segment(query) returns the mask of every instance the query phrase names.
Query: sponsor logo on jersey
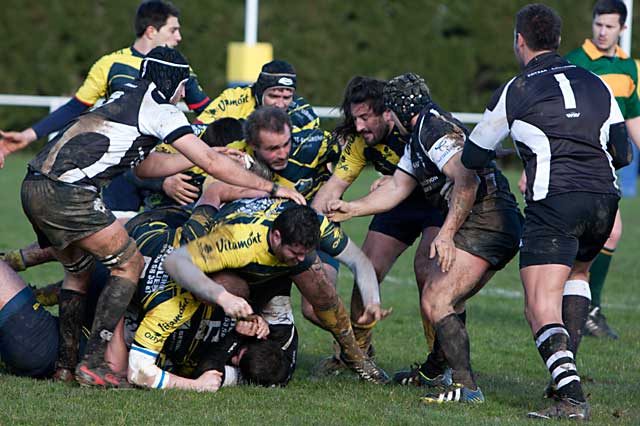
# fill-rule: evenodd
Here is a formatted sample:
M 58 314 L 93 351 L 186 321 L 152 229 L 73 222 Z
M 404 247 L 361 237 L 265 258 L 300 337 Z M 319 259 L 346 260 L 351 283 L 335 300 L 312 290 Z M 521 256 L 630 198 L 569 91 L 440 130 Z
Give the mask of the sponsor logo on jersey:
M 223 99 L 225 100 L 219 102 L 217 106 L 220 111 L 225 111 L 228 106 L 239 106 L 249 102 L 249 95 L 247 94 L 244 94 L 239 97 L 240 98 L 228 100 L 230 99 Z
M 236 250 L 248 248 L 255 244 L 260 244 L 262 241 L 262 234 L 258 233 L 251 232 L 245 239 L 241 240 L 229 240 L 222 238 L 216 242 L 216 248 L 220 254 L 226 251 Z
M 566 116 L 568 118 L 579 118 L 581 114 L 580 112 L 569 112 L 571 113 L 567 113 Z
M 181 321 L 184 315 L 188 302 L 187 300 L 180 300 L 178 307 L 178 312 L 173 319 L 164 322 L 160 322 L 156 325 L 163 331 L 169 331 L 175 328 L 176 324 Z

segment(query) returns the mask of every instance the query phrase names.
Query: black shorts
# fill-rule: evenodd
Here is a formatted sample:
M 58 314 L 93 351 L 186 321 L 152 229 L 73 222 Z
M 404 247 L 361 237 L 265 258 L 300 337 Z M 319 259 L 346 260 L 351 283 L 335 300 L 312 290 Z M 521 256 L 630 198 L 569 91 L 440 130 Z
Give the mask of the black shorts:
M 454 241 L 457 248 L 486 260 L 490 265 L 491 270 L 501 270 L 517 254 L 522 233 L 522 225 L 524 220 L 514 201 L 510 203 L 494 200 L 491 209 L 484 209 L 480 206 L 475 206 L 465 222 L 454 236 Z
M 51 376 L 55 370 L 59 341 L 58 320 L 38 304 L 30 288 L 26 287 L 8 302 L 0 312 L 0 358 L 12 374 L 37 378 L 43 378 Z
M 114 215 L 106 208 L 97 192 L 89 188 L 52 180 L 38 173 L 29 171 L 22 185 L 21 196 L 23 209 L 34 229 L 41 247 L 45 248 L 51 246 L 58 249 L 63 249 L 72 243 L 94 234 L 112 224 L 115 220 Z
M 440 227 L 444 221 L 444 217 L 441 211 L 430 205 L 426 200 L 420 188 L 419 192 L 415 191 L 407 198 L 395 207 L 387 212 L 375 215 L 369 226 L 369 230 L 381 233 L 394 238 L 409 246 L 411 246 L 427 227 Z
M 525 209 L 525 224 L 520 253 L 520 268 L 534 265 L 549 264 L 560 264 L 572 267 L 575 261 L 588 262 L 595 258 L 610 235 L 618 206 L 619 196 L 612 194 L 601 194 L 582 192 L 575 192 L 556 195 L 539 201 L 529 203 Z

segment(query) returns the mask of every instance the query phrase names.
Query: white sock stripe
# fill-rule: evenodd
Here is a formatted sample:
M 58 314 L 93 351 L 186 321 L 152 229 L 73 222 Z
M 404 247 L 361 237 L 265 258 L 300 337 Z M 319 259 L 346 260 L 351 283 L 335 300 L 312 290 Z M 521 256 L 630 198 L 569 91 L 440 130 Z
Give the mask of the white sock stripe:
M 455 401 L 459 401 L 461 396 L 461 389 L 459 388 L 455 390 Z
M 565 283 L 563 294 L 563 296 L 570 296 L 572 295 L 577 296 L 581 296 L 591 300 L 591 293 L 588 281 L 580 280 L 570 280 Z
M 572 372 L 577 373 L 577 369 L 575 364 L 573 363 L 564 363 L 554 369 L 551 374 L 554 380 L 561 374 L 570 371 L 574 371 Z
M 579 376 L 575 375 L 571 375 L 573 376 L 569 376 L 561 380 L 557 383 L 557 389 L 559 389 L 574 381 L 576 381 L 580 382 L 580 380 Z
M 544 341 L 545 341 L 551 336 L 554 334 L 564 334 L 568 336 L 569 336 L 569 334 L 565 327 L 554 327 L 547 330 L 540 335 L 536 340 L 536 346 L 539 348 Z
M 552 365 L 558 360 L 562 358 L 569 358 L 573 361 L 574 360 L 573 353 L 570 351 L 558 351 L 552 355 L 545 361 L 547 368 L 551 368 L 551 364 Z

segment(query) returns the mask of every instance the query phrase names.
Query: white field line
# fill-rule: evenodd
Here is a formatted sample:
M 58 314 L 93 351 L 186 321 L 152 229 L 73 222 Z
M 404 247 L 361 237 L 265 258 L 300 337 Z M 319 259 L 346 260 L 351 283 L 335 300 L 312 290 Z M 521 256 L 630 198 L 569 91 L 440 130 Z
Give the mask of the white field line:
M 524 298 L 524 294 L 522 290 L 515 290 L 492 287 L 490 282 L 484 289 L 480 291 L 479 296 L 493 297 L 513 300 L 517 299 L 521 300 Z M 608 309 L 625 310 L 636 311 L 640 312 L 640 302 L 635 303 L 603 303 L 603 306 Z M 415 280 L 401 278 L 391 275 L 387 275 L 383 281 L 393 284 L 408 285 L 415 287 Z

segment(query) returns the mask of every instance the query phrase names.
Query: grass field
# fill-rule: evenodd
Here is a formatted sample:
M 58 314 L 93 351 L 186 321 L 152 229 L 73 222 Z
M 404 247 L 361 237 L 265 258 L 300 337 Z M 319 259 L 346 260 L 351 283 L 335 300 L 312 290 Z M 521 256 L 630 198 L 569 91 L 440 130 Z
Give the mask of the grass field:
M 293 425 L 510 425 L 531 424 L 524 416 L 527 411 L 544 407 L 548 403 L 540 396 L 549 376 L 541 361 L 524 318 L 522 290 L 515 260 L 468 304 L 468 324 L 472 350 L 472 361 L 487 402 L 476 406 L 423 406 L 417 398 L 425 391 L 421 388 L 383 387 L 361 383 L 348 373 L 332 378 L 317 379 L 310 374 L 314 364 L 331 351 L 331 336 L 304 321 L 299 312 L 299 296 L 295 292 L 294 303 L 300 335 L 298 368 L 290 385 L 282 390 L 245 387 L 224 389 L 214 395 L 180 391 L 107 391 L 13 377 L 0 373 L 0 425 L 45 424 L 156 424 L 252 425 L 257 424 Z M 592 407 L 592 425 L 640 425 L 640 330 L 638 326 L 640 301 L 638 282 L 640 275 L 640 199 L 622 200 L 624 235 L 616 253 L 604 295 L 604 311 L 621 336 L 617 341 L 584 338 L 577 365 Z M 394 308 L 393 315 L 377 327 L 375 337 L 379 364 L 390 373 L 424 359 L 425 344 L 421 329 L 412 265 L 413 253 L 411 249 L 398 260 L 382 287 L 383 305 Z M 19 186 L 25 171 L 26 156 L 9 157 L 0 178 L 0 248 L 20 246 L 32 242 L 34 235 L 20 208 Z M 44 283 L 59 279 L 62 274 L 60 267 L 49 264 L 22 273 L 29 282 Z M 360 243 L 366 231 L 368 219 L 356 219 L 345 225 L 348 235 Z M 346 299 L 351 290 L 352 277 L 342 267 L 339 284 L 340 292 Z M 347 199 L 366 190 L 373 174 L 361 178 Z

